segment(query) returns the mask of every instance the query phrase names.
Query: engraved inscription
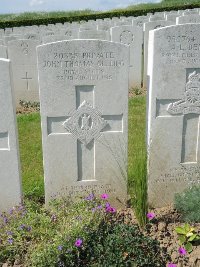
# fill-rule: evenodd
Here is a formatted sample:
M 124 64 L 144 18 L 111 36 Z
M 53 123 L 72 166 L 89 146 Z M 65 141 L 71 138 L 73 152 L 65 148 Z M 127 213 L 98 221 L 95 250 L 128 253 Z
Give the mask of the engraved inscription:
M 174 168 L 170 169 L 168 173 L 161 173 L 160 177 L 155 180 L 155 183 L 177 183 L 184 182 L 188 185 L 191 186 L 195 185 L 200 184 L 200 179 L 199 175 L 200 171 L 200 166 L 198 165 L 188 166 L 184 165 L 177 168 Z
M 130 45 L 134 40 L 134 37 L 132 33 L 131 32 L 131 31 L 126 30 L 122 32 L 120 36 L 120 42 L 124 44 Z
M 92 184 L 73 185 L 61 189 L 61 191 L 65 191 L 70 196 L 79 196 L 81 195 L 86 196 L 91 193 L 95 194 L 108 193 L 106 194 L 116 193 L 116 189 L 115 189 L 113 184 L 97 184 L 96 182 L 92 182 Z M 56 195 L 59 195 L 63 193 L 64 192 L 59 192 L 59 193 L 52 195 L 52 197 L 56 197 Z
M 81 80 L 79 81 L 90 80 L 113 80 L 116 76 L 116 68 L 120 68 L 125 65 L 123 59 L 119 59 L 116 53 L 111 51 L 103 52 L 100 53 L 96 52 L 86 52 L 79 53 L 81 52 L 67 53 L 53 53 L 48 60 L 44 60 L 43 64 L 43 68 L 48 69 L 53 69 L 57 70 L 56 75 L 57 80 L 65 80 L 74 81 Z
M 199 114 L 200 116 L 200 73 L 196 73 L 196 71 L 190 73 L 188 79 L 188 83 L 187 81 L 184 95 L 184 99 L 178 101 L 170 104 L 169 105 L 167 109 L 167 110 L 171 115 L 184 114 L 192 114 L 190 113 Z
M 173 35 L 167 35 L 166 38 L 167 47 L 166 47 L 160 49 L 161 53 L 161 56 L 166 59 L 166 63 L 168 64 L 185 63 L 187 64 L 200 63 L 200 58 L 199 54 L 200 50 L 200 42 L 198 38 L 196 37 L 192 31 L 187 31 L 186 29 L 185 34 Z
M 26 80 L 26 89 L 29 90 L 30 89 L 29 86 L 29 80 L 33 80 L 32 79 L 31 77 L 28 77 L 28 72 L 26 72 L 26 76 L 20 79 Z
M 101 112 L 97 109 L 92 107 L 92 105 L 85 101 L 83 101 L 83 103 L 79 106 L 77 110 L 73 111 L 70 115 L 70 118 L 66 120 L 63 124 L 64 128 L 65 128 L 76 138 L 82 142 L 85 146 L 89 144 L 93 139 L 97 139 L 100 135 L 101 130 L 107 125 L 107 123 L 101 116 Z

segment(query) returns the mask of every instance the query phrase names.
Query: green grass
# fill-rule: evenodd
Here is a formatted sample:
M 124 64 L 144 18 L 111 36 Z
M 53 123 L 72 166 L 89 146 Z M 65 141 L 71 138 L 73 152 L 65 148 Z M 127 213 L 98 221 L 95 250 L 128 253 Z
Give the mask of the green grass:
M 144 96 L 139 96 L 129 100 L 129 132 L 128 155 L 128 187 L 129 193 L 131 197 L 131 203 L 135 210 L 136 215 L 139 221 L 141 226 L 145 225 L 146 221 L 147 203 L 147 196 L 146 157 L 145 133 L 146 123 L 145 125 L 146 105 L 146 100 Z
M 129 178 L 128 183 L 129 193 L 131 196 L 131 202 L 135 209 L 137 216 L 142 226 L 145 222 L 146 208 L 146 159 L 145 136 L 145 96 L 139 96 L 135 98 L 129 99 L 129 142 L 128 146 L 129 150 L 128 175 Z M 32 197 L 44 197 L 43 169 L 42 164 L 42 149 L 41 138 L 40 117 L 39 113 L 35 113 L 31 114 L 18 116 L 19 141 L 22 170 L 23 190 L 25 196 Z
M 42 153 L 41 132 L 40 121 L 40 117 L 39 113 L 33 113 L 26 115 L 20 115 L 17 117 L 18 127 L 20 154 L 22 174 L 22 178 L 23 190 L 25 196 L 33 197 L 39 197 L 44 196 L 44 185 L 43 176 Z

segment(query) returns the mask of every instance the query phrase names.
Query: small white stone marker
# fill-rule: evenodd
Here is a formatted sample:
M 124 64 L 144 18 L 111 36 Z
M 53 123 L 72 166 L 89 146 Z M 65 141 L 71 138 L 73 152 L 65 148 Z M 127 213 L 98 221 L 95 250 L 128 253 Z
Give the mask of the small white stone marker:
M 13 207 L 13 206 L 18 205 L 21 201 L 22 194 L 21 190 L 21 186 L 20 167 L 18 149 L 17 131 L 16 126 L 16 118 L 12 92 L 10 74 L 10 61 L 6 59 L 0 59 L 0 123 L 0 212 L 7 211 Z
M 105 193 L 109 194 L 111 203 L 116 206 L 122 206 L 126 203 L 127 189 L 127 146 L 128 90 L 129 47 L 122 44 L 95 40 L 72 40 L 43 45 L 38 47 L 38 58 L 39 80 L 42 126 L 44 167 L 45 177 L 45 191 L 47 203 L 55 195 L 74 197 L 78 195 L 86 195 L 92 192 L 98 195 Z

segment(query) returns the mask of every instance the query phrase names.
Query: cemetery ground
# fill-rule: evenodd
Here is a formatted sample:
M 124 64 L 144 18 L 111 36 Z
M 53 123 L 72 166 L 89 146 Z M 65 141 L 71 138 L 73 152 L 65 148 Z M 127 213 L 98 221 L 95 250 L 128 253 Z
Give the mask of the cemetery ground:
M 146 180 L 145 124 L 146 102 L 144 96 L 140 95 L 129 99 L 129 139 L 128 188 L 130 197 L 128 209 L 116 211 L 114 207 L 109 206 L 109 195 L 94 196 L 90 193 L 83 199 L 77 200 L 76 204 L 71 204 L 64 200 L 53 202 L 48 211 L 44 208 L 44 191 L 42 157 L 40 116 L 38 112 L 28 113 L 34 110 L 33 106 L 29 109 L 28 105 L 23 108 L 25 114 L 17 114 L 18 126 L 24 197 L 25 205 L 12 209 L 8 214 L 2 214 L 0 221 L 0 266 L 6 267 L 11 266 L 18 267 L 33 266 L 37 267 L 64 266 L 100 266 L 104 267 L 119 266 L 145 266 L 149 267 L 162 266 L 196 267 L 200 266 L 200 249 L 197 243 L 193 245 L 192 253 L 177 252 L 180 247 L 175 226 L 185 226 L 180 214 L 172 207 L 156 209 L 150 209 L 151 213 L 146 218 L 147 210 Z M 200 223 L 190 223 L 195 227 L 196 231 L 200 233 Z M 178 265 L 168 265 L 173 263 Z

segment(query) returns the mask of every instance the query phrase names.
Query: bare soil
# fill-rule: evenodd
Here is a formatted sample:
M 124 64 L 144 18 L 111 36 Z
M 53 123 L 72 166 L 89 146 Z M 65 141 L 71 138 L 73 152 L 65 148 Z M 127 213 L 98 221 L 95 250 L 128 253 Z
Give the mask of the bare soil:
M 142 231 L 145 235 L 150 237 L 158 241 L 159 241 L 160 245 L 163 249 L 165 253 L 167 253 L 171 258 L 170 262 L 175 264 L 179 267 L 200 267 L 200 244 L 193 244 L 193 251 L 183 256 L 179 254 L 178 250 L 180 246 L 178 241 L 178 237 L 175 231 L 175 227 L 185 225 L 181 218 L 181 214 L 180 214 L 171 206 L 166 207 L 153 209 L 151 211 L 156 215 L 154 219 L 150 220 Z M 133 224 L 138 222 L 134 214 L 132 209 L 128 209 L 124 211 L 127 215 L 131 215 Z M 194 227 L 200 236 L 200 223 L 191 224 L 189 225 Z

